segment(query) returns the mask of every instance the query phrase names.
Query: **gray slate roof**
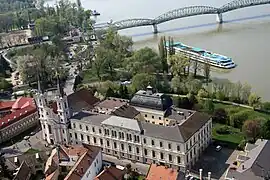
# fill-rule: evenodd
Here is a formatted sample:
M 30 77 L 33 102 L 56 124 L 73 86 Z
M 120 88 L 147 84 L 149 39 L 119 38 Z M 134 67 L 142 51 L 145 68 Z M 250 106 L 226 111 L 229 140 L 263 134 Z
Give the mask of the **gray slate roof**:
M 143 90 L 139 90 L 133 97 L 130 102 L 130 105 L 140 107 L 154 109 L 163 111 L 172 106 L 172 99 L 168 96 L 164 94 L 160 93 L 151 93 Z
M 107 125 L 114 126 L 127 129 L 140 132 L 142 130 L 140 122 L 136 120 L 122 117 L 114 116 L 112 116 L 102 122 L 101 124 L 103 125 Z
M 144 130 L 145 135 L 168 140 L 178 142 L 185 142 L 190 139 L 192 135 L 196 133 L 210 118 L 211 117 L 207 115 L 199 112 L 196 112 L 193 114 L 181 124 L 173 126 L 164 126 L 143 122 L 141 123 Z
M 100 126 L 102 122 L 103 121 L 111 116 L 109 115 L 93 113 L 85 111 L 82 111 L 70 118 L 71 121 L 76 121 L 89 124 L 97 126 Z
M 237 170 L 233 170 L 231 168 L 228 172 L 227 177 L 233 178 L 231 177 L 233 177 L 237 180 L 243 180 L 241 179 L 248 180 L 261 180 L 265 179 L 263 177 L 268 175 L 270 178 L 270 141 L 268 140 L 258 140 L 256 143 L 256 147 L 254 146 L 249 146 L 254 148 L 248 153 L 248 160 L 247 160 L 243 163 L 244 165 L 244 169 L 242 169 L 242 163 L 240 166 Z

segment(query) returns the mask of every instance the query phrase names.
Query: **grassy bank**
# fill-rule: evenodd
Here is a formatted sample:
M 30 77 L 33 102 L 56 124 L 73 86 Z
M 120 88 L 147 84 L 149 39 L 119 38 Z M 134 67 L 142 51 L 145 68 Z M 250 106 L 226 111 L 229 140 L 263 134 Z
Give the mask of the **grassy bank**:
M 233 127 L 229 127 L 229 133 L 227 134 L 221 134 L 217 133 L 217 129 L 218 129 L 224 125 L 216 123 L 214 124 L 213 125 L 212 136 L 214 140 L 225 143 L 229 145 L 238 145 L 243 139 L 244 141 L 244 136 L 241 131 L 242 130 Z

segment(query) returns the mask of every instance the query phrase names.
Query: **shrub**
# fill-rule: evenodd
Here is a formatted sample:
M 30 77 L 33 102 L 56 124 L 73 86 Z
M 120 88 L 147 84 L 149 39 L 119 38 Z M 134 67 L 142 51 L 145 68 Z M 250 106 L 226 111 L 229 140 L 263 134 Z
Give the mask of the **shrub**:
M 219 134 L 229 134 L 230 132 L 230 127 L 225 125 L 226 126 L 221 126 L 216 129 L 216 132 Z
M 238 112 L 230 115 L 230 125 L 236 128 L 241 128 L 245 120 L 247 120 L 249 116 L 251 110 L 245 110 Z
M 220 108 L 216 109 L 215 109 L 213 114 L 213 118 L 212 118 L 214 122 L 215 122 L 223 124 L 227 124 L 228 122 L 228 116 L 226 111 L 224 110 L 226 109 Z
M 246 145 L 246 140 L 242 140 L 237 147 L 238 150 L 244 150 Z
M 204 89 L 200 89 L 198 92 L 197 96 L 200 98 L 205 98 L 209 97 L 209 93 Z

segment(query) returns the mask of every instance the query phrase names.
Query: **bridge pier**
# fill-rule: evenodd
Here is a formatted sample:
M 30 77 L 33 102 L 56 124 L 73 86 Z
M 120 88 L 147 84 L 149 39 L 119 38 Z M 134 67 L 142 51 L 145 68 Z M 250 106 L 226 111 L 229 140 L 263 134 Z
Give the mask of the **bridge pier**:
M 223 22 L 223 18 L 221 13 L 218 13 L 216 17 L 216 21 L 220 24 L 224 23 Z
M 155 34 L 159 33 L 158 32 L 157 24 L 153 24 L 153 33 Z

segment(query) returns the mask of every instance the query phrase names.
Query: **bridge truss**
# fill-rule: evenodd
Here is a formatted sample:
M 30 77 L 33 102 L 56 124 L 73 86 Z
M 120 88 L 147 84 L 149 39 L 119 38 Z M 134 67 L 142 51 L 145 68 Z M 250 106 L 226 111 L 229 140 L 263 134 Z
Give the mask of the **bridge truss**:
M 118 21 L 111 24 L 112 26 L 118 30 L 130 28 L 134 27 L 145 26 L 153 25 L 153 19 L 128 19 L 126 20 Z
M 270 0 L 235 0 L 231 2 L 222 6 L 222 7 L 218 9 L 220 9 L 220 13 L 223 13 L 234 10 L 247 7 L 252 6 L 267 4 L 270 4 Z
M 168 12 L 161 15 L 156 18 L 155 19 L 155 23 L 158 24 L 168 21 L 180 18 L 192 16 L 198 15 L 209 14 L 217 14 L 218 12 L 218 8 L 207 6 L 189 6 L 191 7 L 186 7 L 173 10 Z

